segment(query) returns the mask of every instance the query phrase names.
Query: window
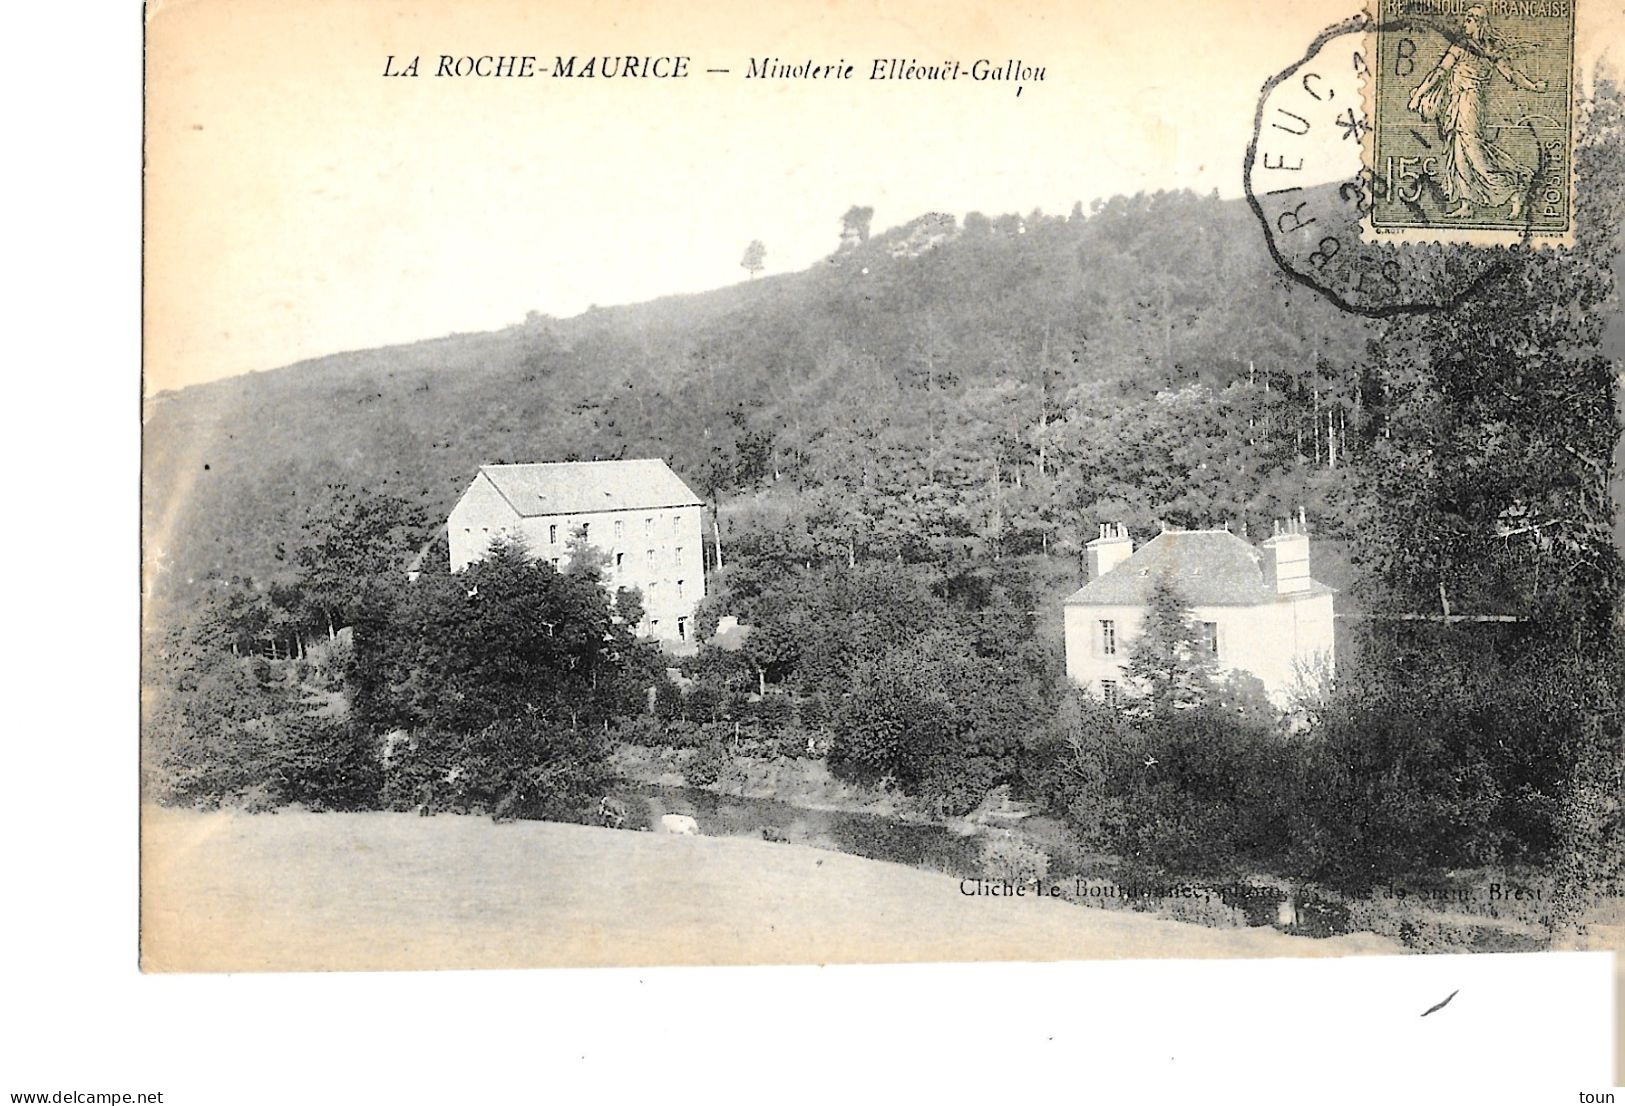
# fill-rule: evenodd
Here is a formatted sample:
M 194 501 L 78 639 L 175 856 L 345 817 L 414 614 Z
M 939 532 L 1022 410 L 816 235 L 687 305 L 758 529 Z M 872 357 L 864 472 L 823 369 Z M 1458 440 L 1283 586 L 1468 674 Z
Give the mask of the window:
M 645 536 L 652 536 L 653 533 L 654 521 L 653 517 L 645 517 Z
M 624 523 L 620 520 L 616 520 L 614 523 L 614 536 L 618 539 L 622 537 L 624 532 Z
M 1217 657 L 1219 651 L 1218 636 L 1218 628 L 1216 622 L 1199 622 L 1200 641 L 1210 655 Z
M 679 578 L 676 582 L 676 595 L 680 600 L 684 595 L 684 580 Z
M 655 561 L 655 549 L 650 549 L 646 551 L 646 564 L 653 565 Z
M 1109 656 L 1115 655 L 1117 650 L 1115 620 L 1104 619 L 1099 621 L 1102 654 Z
M 614 554 L 614 567 L 617 573 L 622 571 L 624 563 L 624 552 L 618 551 Z
M 581 524 L 581 539 L 584 544 L 590 540 L 590 523 L 584 523 Z
M 550 558 L 551 565 L 556 569 L 558 569 L 560 565 L 560 557 L 554 556 Z
M 677 534 L 680 529 L 680 516 L 674 515 L 672 518 L 672 533 Z
M 650 582 L 647 588 L 646 595 L 648 604 L 652 606 L 656 600 L 658 592 L 658 582 Z
M 548 528 L 548 536 L 549 544 L 556 545 L 558 541 L 558 526 L 555 524 L 550 524 Z
M 681 565 L 681 549 L 675 546 L 672 551 L 672 560 L 674 565 L 679 566 Z
M 1119 692 L 1117 680 L 1102 680 L 1100 684 L 1102 701 L 1108 705 L 1115 706 L 1119 701 Z
M 680 616 L 677 620 L 677 632 L 680 640 L 686 641 L 686 625 L 687 619 Z

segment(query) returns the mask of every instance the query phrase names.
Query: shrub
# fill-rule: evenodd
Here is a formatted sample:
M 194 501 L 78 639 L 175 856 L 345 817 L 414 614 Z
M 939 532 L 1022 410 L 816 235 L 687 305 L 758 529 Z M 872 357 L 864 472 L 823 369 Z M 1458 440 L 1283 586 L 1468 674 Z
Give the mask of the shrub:
M 765 731 L 776 732 L 793 724 L 795 716 L 795 706 L 788 696 L 780 694 L 768 694 L 755 704 L 753 714 Z
M 653 711 L 655 718 L 663 722 L 671 722 L 684 717 L 685 702 L 682 691 L 674 681 L 664 677 L 655 684 Z
M 1048 853 L 1037 845 L 1008 833 L 990 837 L 982 844 L 979 858 L 983 878 L 1008 880 L 1018 884 L 1030 884 L 1048 875 L 1050 860 Z
M 907 793 L 948 814 L 963 814 L 976 806 L 990 789 L 1013 778 L 1023 735 L 1043 712 L 1037 680 L 1026 679 L 1001 661 L 972 654 L 964 642 L 947 634 L 932 634 L 858 664 L 850 692 L 840 700 L 829 758 L 830 769 L 840 778 L 868 783 L 890 778 Z
M 621 721 L 614 731 L 614 736 L 619 740 L 629 744 L 643 746 L 662 746 L 669 743 L 667 728 L 655 717 L 648 715 L 639 715 Z
M 773 742 L 775 755 L 796 759 L 819 756 L 820 743 L 820 735 L 795 724 L 790 724 L 779 730 Z
M 280 801 L 298 803 L 316 810 L 373 810 L 379 802 L 383 781 L 379 742 L 346 721 L 297 714 L 282 716 L 270 728 L 268 785 Z
M 689 690 L 685 697 L 685 716 L 698 722 L 713 722 L 728 717 L 728 697 L 725 688 L 709 680 L 703 680 L 695 683 Z
M 608 741 L 596 727 L 568 728 L 531 718 L 497 721 L 468 736 L 434 731 L 417 735 L 410 749 L 392 763 L 386 791 L 393 803 L 406 803 L 423 808 L 489 814 L 500 820 L 524 818 L 531 819 L 576 820 L 584 817 L 603 793 L 607 778 Z
M 711 739 L 700 746 L 684 766 L 683 773 L 685 781 L 691 786 L 704 787 L 715 785 L 732 765 L 732 760 L 723 741 Z
M 664 743 L 677 748 L 696 748 L 701 742 L 701 728 L 698 723 L 685 719 L 678 719 L 668 724 L 664 730 Z
M 800 696 L 796 706 L 797 719 L 802 727 L 811 730 L 827 729 L 831 725 L 832 715 L 828 702 L 822 694 L 815 692 Z

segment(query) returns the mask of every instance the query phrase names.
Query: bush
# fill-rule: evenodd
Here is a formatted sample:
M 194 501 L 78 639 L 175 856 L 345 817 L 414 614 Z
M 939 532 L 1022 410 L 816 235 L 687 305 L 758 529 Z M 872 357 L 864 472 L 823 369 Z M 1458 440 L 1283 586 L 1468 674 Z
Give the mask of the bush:
M 694 684 L 685 696 L 684 716 L 699 722 L 714 722 L 729 717 L 729 699 L 726 688 L 708 680 L 702 680 Z
M 698 723 L 687 719 L 678 719 L 668 724 L 664 730 L 664 744 L 677 748 L 697 748 L 702 742 L 702 729 Z
M 648 715 L 639 715 L 621 721 L 613 732 L 617 739 L 628 744 L 643 746 L 663 746 L 669 744 L 667 729 L 656 717 Z
M 1014 780 L 1022 743 L 1034 720 L 1046 713 L 1042 681 L 1005 662 L 971 653 L 964 641 L 946 634 L 928 636 L 858 664 L 850 692 L 839 701 L 828 763 L 836 777 L 863 783 L 894 782 L 906 793 L 945 814 L 958 815 L 972 810 L 993 787 Z
M 707 787 L 715 785 L 732 766 L 732 760 L 724 743 L 720 740 L 710 739 L 700 746 L 684 766 L 683 771 L 684 779 L 690 786 Z
M 825 697 L 817 692 L 813 692 L 800 697 L 796 705 L 797 720 L 802 727 L 814 731 L 828 729 L 832 722 L 832 713 Z
M 823 745 L 822 735 L 791 723 L 777 732 L 774 742 L 776 755 L 793 759 L 804 759 L 818 756 Z
M 676 683 L 670 679 L 663 677 L 655 685 L 653 712 L 656 719 L 668 723 L 684 717 L 685 703 L 683 693 Z
M 346 721 L 303 715 L 286 715 L 270 728 L 268 785 L 281 802 L 298 803 L 315 810 L 359 810 L 376 809 L 384 781 L 378 742 Z
M 753 714 L 764 731 L 774 733 L 786 727 L 793 725 L 795 717 L 795 705 L 788 696 L 781 694 L 768 694 L 754 704 Z
M 532 719 L 497 721 L 468 736 L 434 731 L 418 735 L 409 750 L 392 762 L 386 791 L 393 803 L 471 813 L 487 813 L 500 820 L 519 819 L 579 820 L 589 813 L 607 785 L 608 741 L 594 726 L 572 729 Z
M 1019 884 L 1032 884 L 1048 875 L 1050 860 L 1048 853 L 1038 846 L 1007 832 L 988 838 L 982 845 L 979 858 L 983 879 L 1006 880 Z

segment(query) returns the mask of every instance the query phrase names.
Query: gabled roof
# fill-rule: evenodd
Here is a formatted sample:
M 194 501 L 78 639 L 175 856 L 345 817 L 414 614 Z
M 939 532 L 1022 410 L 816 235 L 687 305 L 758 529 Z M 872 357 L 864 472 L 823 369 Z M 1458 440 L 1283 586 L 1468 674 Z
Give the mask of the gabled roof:
M 1310 595 L 1331 594 L 1334 590 L 1312 579 L 1308 590 L 1282 595 L 1264 584 L 1260 551 L 1227 530 L 1169 531 L 1161 533 L 1109 572 L 1083 586 L 1065 600 L 1065 605 L 1138 605 L 1146 603 L 1154 580 L 1166 571 L 1187 603 L 1193 606 L 1257 605 Z
M 632 460 L 489 465 L 479 468 L 520 516 L 567 514 L 630 509 L 704 505 L 702 501 L 661 458 Z

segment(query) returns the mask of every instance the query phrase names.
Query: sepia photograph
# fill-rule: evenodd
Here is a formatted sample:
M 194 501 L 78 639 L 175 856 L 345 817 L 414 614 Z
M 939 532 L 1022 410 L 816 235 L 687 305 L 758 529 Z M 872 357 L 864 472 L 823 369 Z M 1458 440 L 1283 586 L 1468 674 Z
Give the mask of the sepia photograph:
M 140 968 L 147 973 L 1381 957 L 1610 950 L 1625 936 L 1619 438 L 1621 224 L 1625 211 L 1625 89 L 1618 10 L 1565 0 L 1248 6 L 1153 0 L 1132 13 L 1099 5 L 710 8 L 214 0 L 149 7 L 146 21 L 140 632 Z

